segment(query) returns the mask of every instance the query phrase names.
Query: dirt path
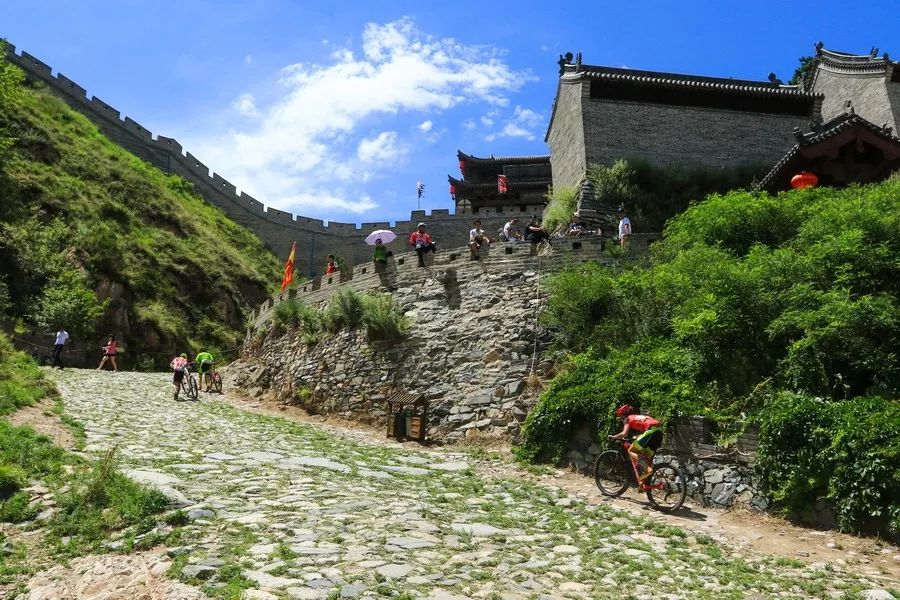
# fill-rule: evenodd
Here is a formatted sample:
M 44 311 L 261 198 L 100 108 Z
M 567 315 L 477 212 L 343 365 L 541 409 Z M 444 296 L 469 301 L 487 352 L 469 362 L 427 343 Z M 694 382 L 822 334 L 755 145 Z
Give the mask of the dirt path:
M 564 469 L 556 469 L 541 475 L 533 474 L 515 464 L 509 445 L 498 440 L 483 440 L 483 446 L 498 456 L 499 460 L 479 464 L 479 470 L 492 477 L 524 477 L 539 484 L 562 489 L 590 504 L 606 504 L 633 514 L 680 527 L 699 535 L 705 535 L 743 551 L 779 556 L 818 566 L 826 563 L 853 567 L 892 586 L 900 585 L 900 548 L 876 538 L 861 537 L 828 530 L 823 531 L 797 526 L 782 518 L 744 509 L 726 510 L 700 506 L 690 500 L 677 513 L 669 515 L 650 510 L 646 497 L 632 489 L 624 497 L 613 499 L 603 497 L 589 477 Z M 342 418 L 310 415 L 301 408 L 247 398 L 234 391 L 221 397 L 222 401 L 238 408 L 331 429 L 365 443 L 391 446 L 420 447 L 414 442 L 399 443 L 385 437 L 383 430 Z M 440 453 L 445 449 L 425 447 L 422 451 Z
M 68 450 L 75 450 L 77 446 L 77 440 L 71 428 L 62 421 L 60 415 L 56 412 L 56 407 L 54 401 L 47 398 L 43 398 L 32 406 L 22 408 L 5 418 L 14 426 L 30 426 L 38 432 L 52 439 L 56 445 Z

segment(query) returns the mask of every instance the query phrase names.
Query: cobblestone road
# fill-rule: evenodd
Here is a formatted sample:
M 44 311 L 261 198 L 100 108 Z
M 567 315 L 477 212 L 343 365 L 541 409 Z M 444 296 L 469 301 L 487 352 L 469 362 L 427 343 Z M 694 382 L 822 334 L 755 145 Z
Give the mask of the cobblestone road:
M 486 479 L 473 469 L 474 455 L 457 452 L 419 453 L 404 448 L 367 444 L 321 429 L 236 409 L 205 395 L 198 403 L 174 402 L 166 375 L 69 370 L 52 374 L 63 395 L 66 413 L 85 424 L 88 454 L 98 456 L 117 443 L 121 466 L 134 478 L 152 483 L 185 502 L 192 521 L 183 531 L 177 572 L 182 580 L 201 586 L 210 594 L 224 598 L 249 581 L 257 587 L 244 597 L 318 599 L 368 597 L 456 599 L 469 598 L 774 598 L 841 597 L 879 586 L 835 565 L 805 565 L 793 560 L 736 555 L 713 540 L 603 506 L 589 506 L 558 491 L 517 479 Z

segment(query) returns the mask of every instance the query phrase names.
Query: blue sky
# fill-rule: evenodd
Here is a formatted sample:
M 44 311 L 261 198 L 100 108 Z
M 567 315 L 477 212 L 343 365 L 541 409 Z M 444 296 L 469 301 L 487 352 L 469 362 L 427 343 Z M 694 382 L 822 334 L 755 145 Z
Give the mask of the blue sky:
M 863 53 L 876 46 L 900 58 L 900 0 L 870 0 L 859 10 L 837 1 L 676 1 L 554 3 L 544 1 L 490 2 L 456 1 L 439 3 L 398 1 L 352 2 L 265 0 L 246 1 L 118 2 L 44 0 L 39 3 L 0 3 L 0 36 L 51 65 L 155 133 L 174 137 L 215 171 L 266 204 L 311 217 L 348 222 L 404 219 L 416 206 L 415 181 L 427 184 L 421 208 L 449 208 L 446 174 L 458 175 L 456 148 L 475 155 L 548 154 L 543 139 L 556 87 L 558 54 L 583 51 L 584 63 L 763 80 L 771 70 L 787 81 L 798 61 L 821 39 L 828 48 Z

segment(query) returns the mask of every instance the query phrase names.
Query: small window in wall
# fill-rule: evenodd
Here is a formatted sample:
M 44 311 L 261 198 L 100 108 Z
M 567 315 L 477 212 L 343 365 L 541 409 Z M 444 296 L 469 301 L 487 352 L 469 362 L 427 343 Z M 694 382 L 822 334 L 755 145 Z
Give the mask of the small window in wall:
M 523 204 L 519 206 L 520 213 L 521 212 L 527 212 L 527 206 L 524 204 Z
M 472 207 L 472 214 L 478 214 L 479 212 L 479 207 Z
M 503 212 L 503 208 L 504 207 L 500 206 L 496 208 L 496 212 L 498 213 L 502 213 Z

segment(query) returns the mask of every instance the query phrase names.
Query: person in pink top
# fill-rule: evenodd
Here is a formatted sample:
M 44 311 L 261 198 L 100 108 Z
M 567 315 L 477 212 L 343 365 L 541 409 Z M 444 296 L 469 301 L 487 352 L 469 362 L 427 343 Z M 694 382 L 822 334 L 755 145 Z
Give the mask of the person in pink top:
M 116 360 L 117 352 L 117 342 L 115 336 L 110 335 L 107 344 L 101 349 L 104 353 L 97 370 L 102 370 L 108 359 L 112 365 L 115 373 L 117 370 Z
M 171 361 L 170 365 L 173 370 L 174 401 L 177 401 L 181 384 L 185 374 L 185 368 L 189 363 L 187 356 L 187 354 L 183 353 L 181 355 L 176 357 Z

